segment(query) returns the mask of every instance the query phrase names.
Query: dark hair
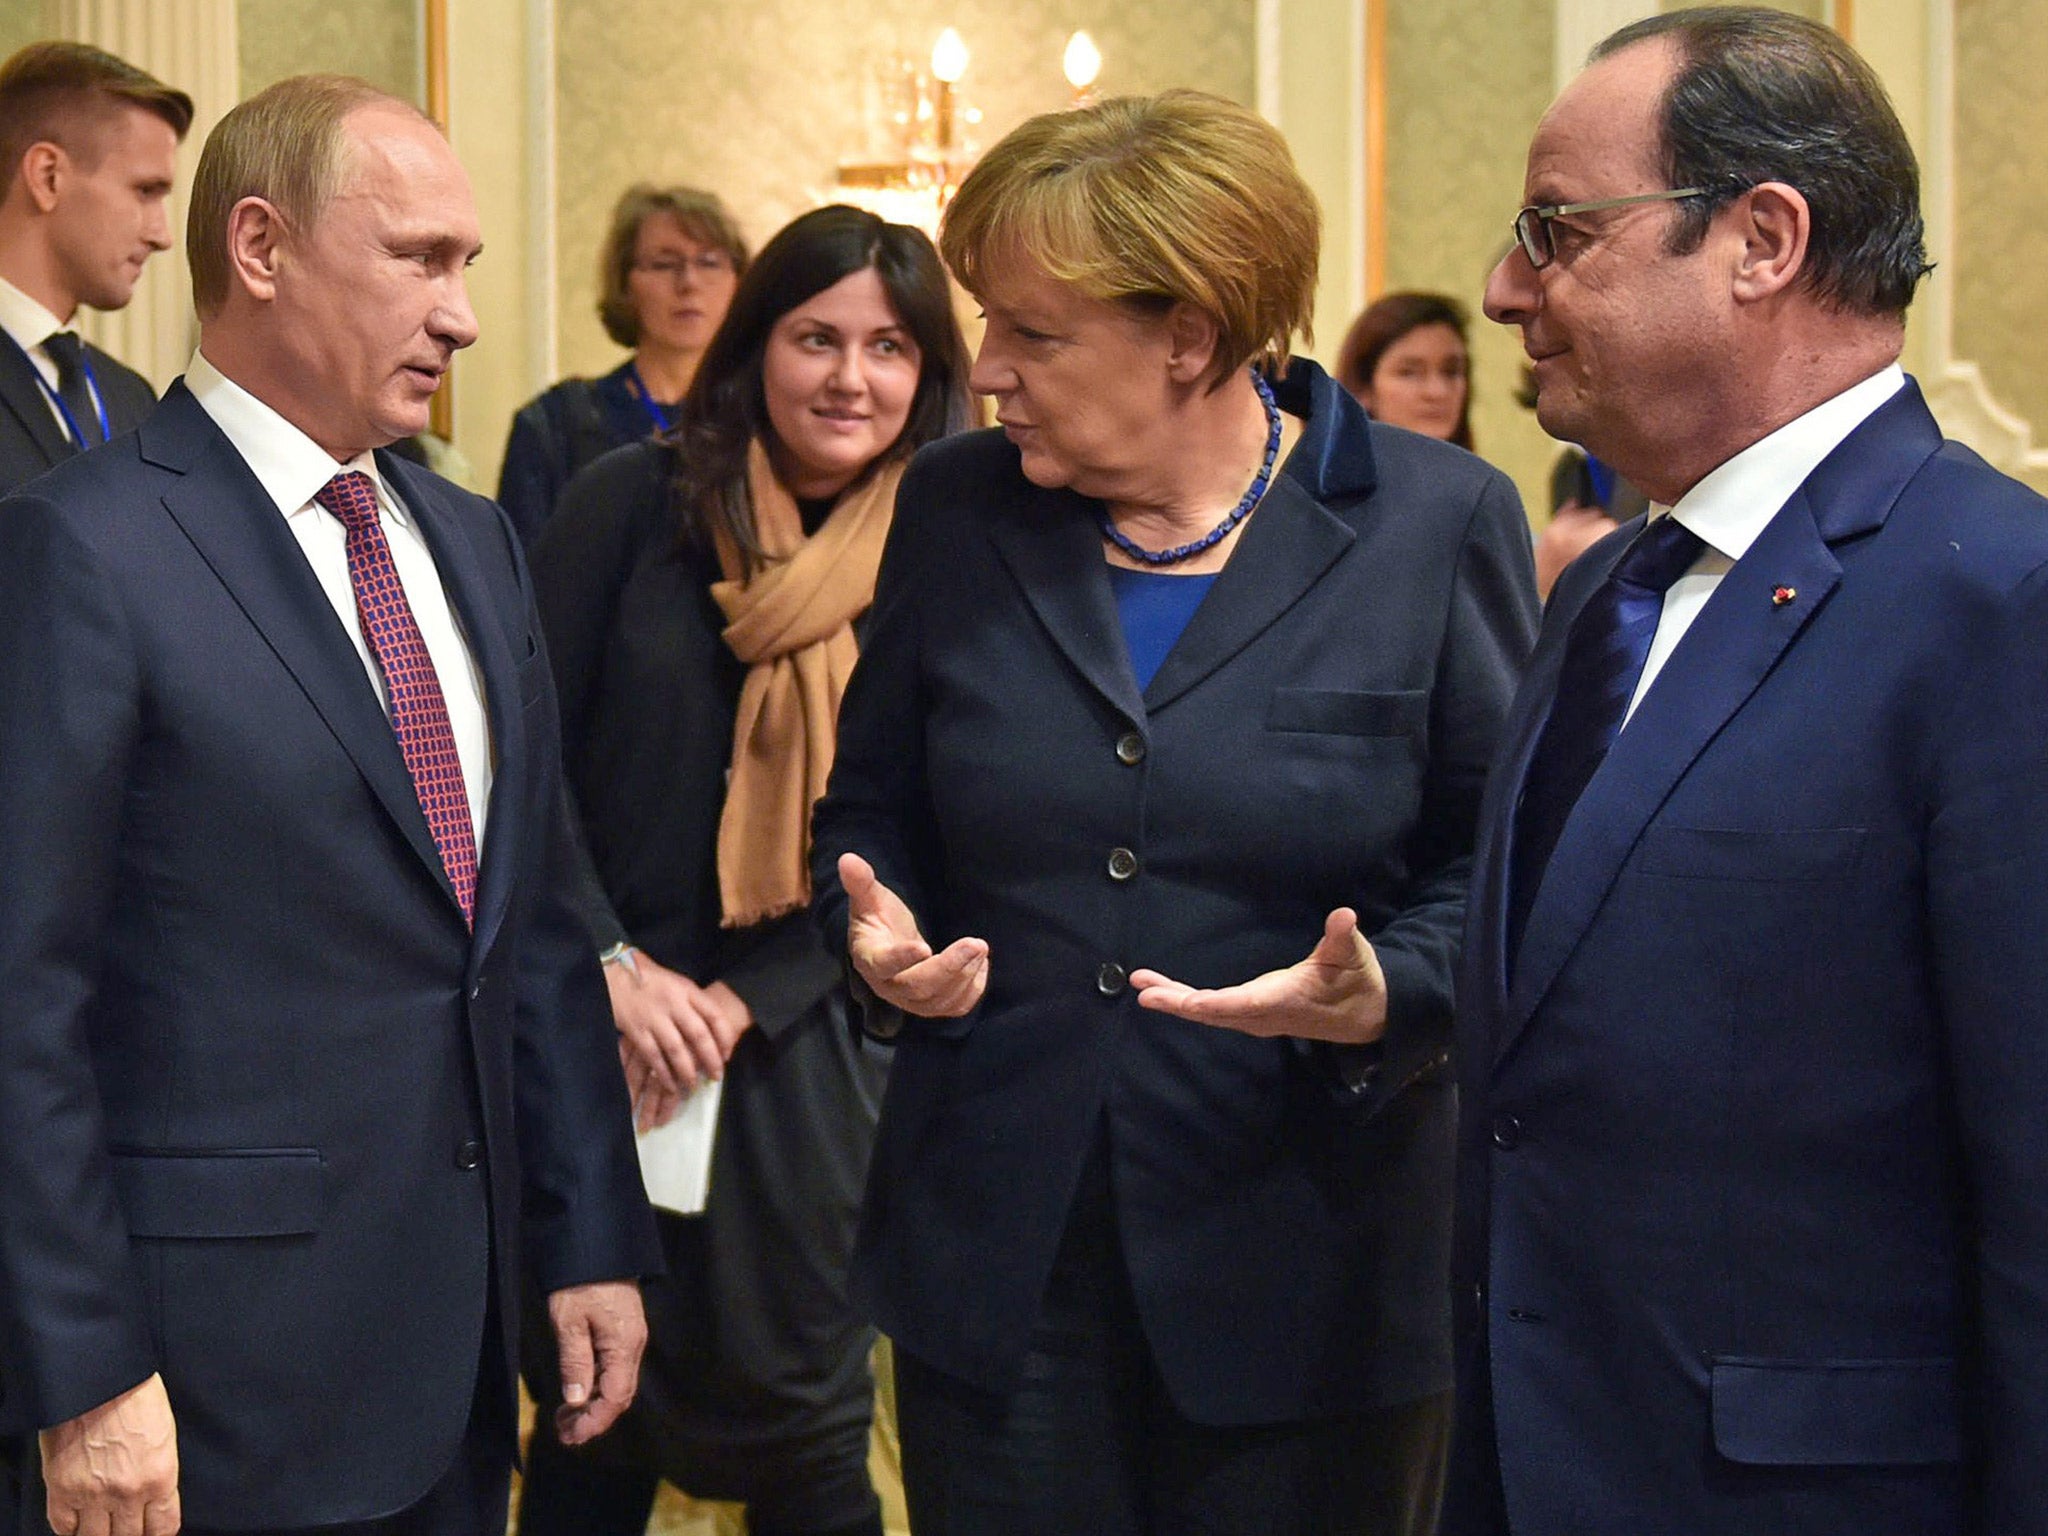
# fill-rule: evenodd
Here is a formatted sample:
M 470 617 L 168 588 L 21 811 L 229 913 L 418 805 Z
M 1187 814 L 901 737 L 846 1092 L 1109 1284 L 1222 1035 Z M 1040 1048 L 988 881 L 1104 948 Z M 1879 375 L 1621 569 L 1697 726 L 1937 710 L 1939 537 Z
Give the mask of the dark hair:
M 1418 291 L 1402 291 L 1382 295 L 1356 317 L 1342 342 L 1336 364 L 1336 379 L 1354 395 L 1370 387 L 1382 356 L 1395 343 L 1414 330 L 1430 325 L 1447 325 L 1455 331 L 1470 358 L 1469 318 L 1464 306 L 1450 296 Z M 1469 385 L 1451 441 L 1469 451 L 1474 446 L 1469 420 L 1470 392 Z
M 878 463 L 906 458 L 919 447 L 969 425 L 968 354 L 954 314 L 946 272 L 931 241 L 914 227 L 890 223 L 854 206 L 832 205 L 801 215 L 769 240 L 747 270 L 680 406 L 678 421 L 667 440 L 674 452 L 673 491 L 688 540 L 707 546 L 729 538 L 751 570 L 762 558 L 747 488 L 748 445 L 771 434 L 763 385 L 764 358 L 772 329 L 784 315 L 845 278 L 870 267 L 877 272 L 890 303 L 920 352 L 919 382 L 904 429 Z
M 76 160 L 97 164 L 94 132 L 120 108 L 137 107 L 164 120 L 182 141 L 194 118 L 191 97 L 103 50 L 72 41 L 42 41 L 20 49 L 0 65 L 0 196 L 18 172 L 22 158 L 33 143 L 55 142 Z
M 640 341 L 640 320 L 628 288 L 640 230 L 649 217 L 663 213 L 673 218 L 688 238 L 700 245 L 725 251 L 737 274 L 745 274 L 749 254 L 737 224 L 715 194 L 686 186 L 658 187 L 649 183 L 638 183 L 628 188 L 615 204 L 599 257 L 599 318 L 609 337 L 620 346 L 635 348 Z
M 1708 7 L 1654 16 L 1620 29 L 1597 46 L 1591 57 L 1600 60 L 1643 41 L 1670 39 L 1679 60 L 1661 106 L 1660 139 L 1669 186 L 1705 188 L 1707 196 L 1685 200 L 1666 248 L 1680 256 L 1698 248 L 1716 211 L 1762 182 L 1777 181 L 1799 190 L 1812 211 L 1805 279 L 1818 298 L 1853 314 L 1902 315 L 1919 281 L 1931 269 L 1926 260 L 1915 156 L 1882 85 L 1867 63 L 1830 28 L 1802 17 L 1758 7 Z

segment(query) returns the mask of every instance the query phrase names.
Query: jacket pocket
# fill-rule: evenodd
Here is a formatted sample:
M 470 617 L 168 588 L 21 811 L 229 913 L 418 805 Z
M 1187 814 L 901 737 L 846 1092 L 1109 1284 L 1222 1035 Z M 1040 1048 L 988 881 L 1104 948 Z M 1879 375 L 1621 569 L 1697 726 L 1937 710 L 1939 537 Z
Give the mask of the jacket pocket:
M 1866 833 L 1861 827 L 1802 829 L 1726 829 L 1660 825 L 1645 830 L 1635 864 L 1640 873 L 1681 878 L 1763 881 L 1814 881 L 1840 879 L 1853 872 Z
M 1268 730 L 1387 737 L 1421 735 L 1426 718 L 1427 694 L 1421 690 L 1380 692 L 1277 687 L 1272 693 L 1265 723 Z
M 305 1235 L 318 1231 L 322 1206 L 324 1163 L 318 1149 L 253 1149 L 198 1152 L 116 1152 L 112 1159 L 117 1194 L 126 1215 L 131 1236 L 147 1238 L 210 1239 Z
M 1716 1448 L 1727 1460 L 1750 1465 L 1922 1465 L 1961 1461 L 1961 1411 L 1956 1363 L 1949 1358 L 1795 1361 L 1723 1357 L 1711 1365 L 1712 1427 Z

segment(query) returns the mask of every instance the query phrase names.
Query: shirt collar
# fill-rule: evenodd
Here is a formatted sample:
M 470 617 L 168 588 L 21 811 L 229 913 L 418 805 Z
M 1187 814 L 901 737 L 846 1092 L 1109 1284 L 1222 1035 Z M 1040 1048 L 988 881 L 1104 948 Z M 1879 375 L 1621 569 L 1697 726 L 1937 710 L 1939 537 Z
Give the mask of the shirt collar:
M 1719 465 L 1673 505 L 1652 504 L 1652 518 L 1668 513 L 1731 562 L 1738 561 L 1786 502 L 1841 442 L 1904 386 L 1902 367 L 1895 363 L 1801 415 Z
M 403 525 L 408 521 L 402 501 L 390 490 L 369 452 L 342 464 L 266 403 L 221 373 L 202 353 L 195 351 L 184 378 L 188 391 L 229 440 L 283 515 L 290 519 L 311 507 L 315 495 L 337 474 L 350 470 L 365 473 L 375 486 L 382 510 Z
M 4 279 L 0 279 L 0 326 L 25 352 L 37 349 L 52 335 L 67 328 L 66 322 L 53 314 L 39 302 Z

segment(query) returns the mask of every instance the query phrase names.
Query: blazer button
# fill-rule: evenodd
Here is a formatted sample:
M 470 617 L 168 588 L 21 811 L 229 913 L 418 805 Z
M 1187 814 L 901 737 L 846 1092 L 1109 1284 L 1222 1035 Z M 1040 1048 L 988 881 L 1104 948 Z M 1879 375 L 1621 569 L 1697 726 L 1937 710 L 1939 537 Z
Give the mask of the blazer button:
M 472 1171 L 480 1166 L 483 1156 L 483 1148 L 481 1142 L 474 1140 L 466 1140 L 460 1144 L 455 1153 L 455 1166 L 460 1171 Z
M 1113 962 L 1105 962 L 1099 967 L 1096 979 L 1097 990 L 1104 996 L 1113 996 L 1120 992 L 1126 984 L 1126 973 L 1121 966 Z
M 1119 847 L 1112 850 L 1108 859 L 1107 870 L 1111 879 L 1119 882 L 1128 880 L 1135 875 L 1139 867 L 1136 855 L 1130 849 Z
M 1494 1119 L 1491 1129 L 1491 1138 L 1494 1145 L 1501 1150 L 1513 1150 L 1521 1143 L 1522 1129 L 1519 1120 L 1510 1115 L 1501 1115 Z
M 1115 751 L 1119 761 L 1127 765 L 1136 765 L 1144 759 L 1147 749 L 1143 738 L 1138 732 L 1129 732 L 1122 735 L 1116 743 Z

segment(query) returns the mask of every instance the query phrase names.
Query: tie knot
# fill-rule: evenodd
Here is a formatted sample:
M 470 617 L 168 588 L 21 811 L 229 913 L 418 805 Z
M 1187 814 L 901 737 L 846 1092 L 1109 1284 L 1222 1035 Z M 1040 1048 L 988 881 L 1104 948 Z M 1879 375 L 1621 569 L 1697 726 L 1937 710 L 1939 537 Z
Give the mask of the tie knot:
M 83 370 L 83 345 L 76 332 L 58 331 L 46 338 L 42 344 L 45 353 L 57 367 L 61 379 L 69 379 L 80 375 Z
M 359 471 L 345 471 L 334 476 L 314 497 L 314 501 L 341 521 L 346 531 L 352 534 L 365 527 L 374 526 L 378 516 L 378 503 L 375 487 L 369 476 Z
M 1611 571 L 1612 579 L 1652 592 L 1663 593 L 1691 568 L 1705 548 L 1704 541 L 1667 513 L 1650 521 L 1623 553 Z

